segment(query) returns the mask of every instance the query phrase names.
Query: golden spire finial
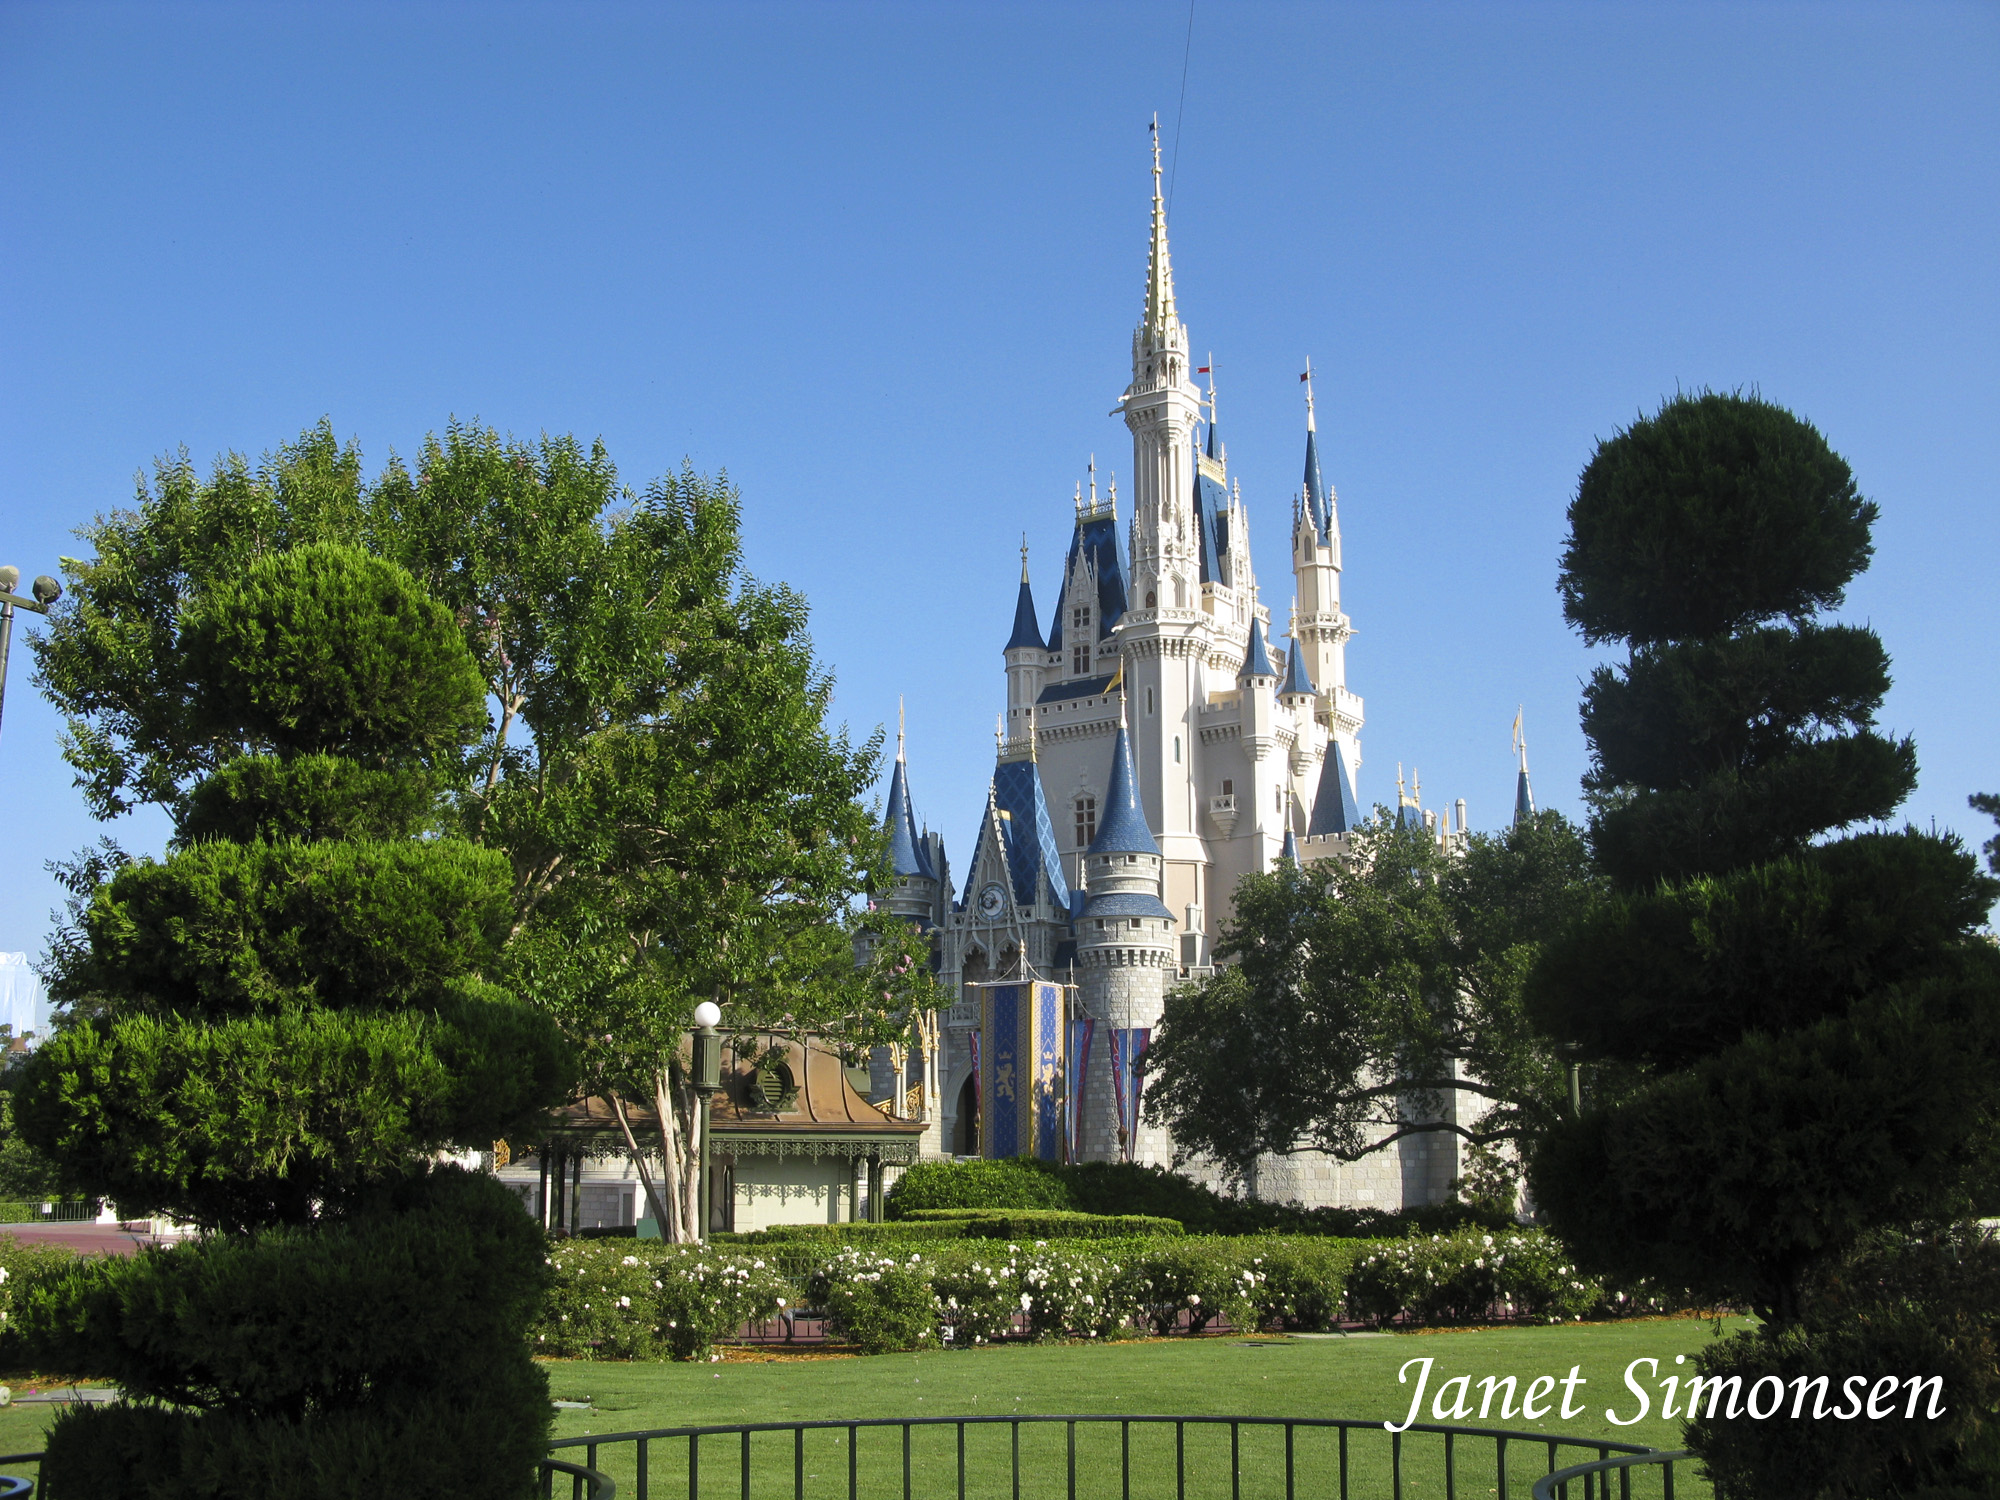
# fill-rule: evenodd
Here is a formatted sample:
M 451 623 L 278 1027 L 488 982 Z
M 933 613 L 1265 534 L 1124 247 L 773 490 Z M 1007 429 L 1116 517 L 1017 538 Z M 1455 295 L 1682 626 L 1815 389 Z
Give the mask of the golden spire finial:
M 905 709 L 903 696 L 899 695 L 897 750 L 896 760 L 899 764 L 905 762 Z
M 1306 385 L 1307 423 L 1309 432 L 1316 431 L 1314 399 L 1312 383 L 1312 367 L 1308 357 L 1305 370 L 1299 379 Z
M 1022 561 L 1022 569 L 1021 580 L 1024 584 L 1029 582 L 1028 554 L 1029 548 L 1025 530 L 1022 534 L 1022 540 L 1020 549 Z

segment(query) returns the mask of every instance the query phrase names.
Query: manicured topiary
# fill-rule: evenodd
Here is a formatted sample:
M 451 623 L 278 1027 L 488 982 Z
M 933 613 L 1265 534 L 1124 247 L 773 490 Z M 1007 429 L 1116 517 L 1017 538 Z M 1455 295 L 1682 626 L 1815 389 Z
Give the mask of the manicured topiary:
M 1999 889 L 1955 837 L 1912 829 L 1831 834 L 1889 815 L 1916 782 L 1914 746 L 1875 729 L 1889 679 L 1887 654 L 1871 629 L 1816 620 L 1867 562 L 1875 510 L 1818 431 L 1757 398 L 1708 394 L 1678 398 L 1598 448 L 1572 503 L 1561 587 L 1566 615 L 1591 643 L 1624 642 L 1627 661 L 1597 669 L 1585 689 L 1582 720 L 1592 748 L 1590 846 L 1617 893 L 1545 948 L 1530 987 L 1533 1012 L 1585 1068 L 1583 1109 L 1547 1129 L 1531 1154 L 1535 1198 L 1588 1272 L 1654 1281 L 1758 1310 L 1762 1331 L 1704 1357 L 1710 1373 L 1799 1369 L 1857 1350 L 1890 1324 L 1834 1272 L 1866 1244 L 1907 1239 L 2000 1207 L 2000 952 L 1976 933 Z M 1964 1447 L 1922 1469 L 1845 1467 L 1868 1440 L 1793 1452 L 1782 1475 L 1760 1462 L 1773 1424 L 1723 1415 L 1690 1433 L 1721 1474 L 1759 1472 L 1758 1496 L 1945 1493 L 1921 1485 L 1993 1483 L 1995 1435 L 1963 1428 Z M 1910 1286 L 1946 1319 L 1961 1302 L 1944 1270 Z M 1973 1381 L 1950 1399 L 1978 1402 L 1994 1383 Z
M 207 596 L 184 624 L 191 711 L 213 737 L 218 768 L 186 801 L 173 854 L 125 866 L 92 900 L 56 985 L 70 1017 L 27 1067 L 15 1101 L 21 1131 L 82 1191 L 112 1198 L 125 1213 L 169 1214 L 216 1233 L 166 1252 L 79 1265 L 24 1297 L 17 1340 L 38 1364 L 115 1380 L 125 1402 L 68 1410 L 49 1428 L 45 1479 L 53 1494 L 329 1497 L 379 1489 L 467 1497 L 531 1495 L 551 1412 L 528 1337 L 547 1275 L 538 1228 L 494 1179 L 437 1163 L 442 1152 L 490 1144 L 565 1095 L 569 1061 L 552 1023 L 483 979 L 507 934 L 511 872 L 503 856 L 435 833 L 432 816 L 458 749 L 484 722 L 482 681 L 454 621 L 400 569 L 349 548 L 317 546 L 267 557 Z

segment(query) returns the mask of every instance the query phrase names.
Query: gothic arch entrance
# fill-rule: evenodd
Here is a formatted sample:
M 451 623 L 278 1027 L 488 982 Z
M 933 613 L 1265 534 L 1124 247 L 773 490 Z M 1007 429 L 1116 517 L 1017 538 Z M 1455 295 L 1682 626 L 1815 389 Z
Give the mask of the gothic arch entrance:
M 975 1156 L 980 1154 L 980 1144 L 978 1082 L 976 1076 L 969 1076 L 962 1087 L 958 1098 L 953 1137 L 953 1154 L 961 1156 Z

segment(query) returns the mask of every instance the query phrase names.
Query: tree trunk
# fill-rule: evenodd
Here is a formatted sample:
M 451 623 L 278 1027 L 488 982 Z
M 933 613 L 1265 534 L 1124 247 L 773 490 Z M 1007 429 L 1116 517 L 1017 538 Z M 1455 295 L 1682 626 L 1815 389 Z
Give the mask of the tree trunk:
M 669 1216 L 662 1223 L 662 1238 L 673 1243 L 686 1243 L 681 1164 L 675 1104 L 669 1071 L 661 1068 L 655 1075 L 655 1101 L 663 1167 L 664 1193 Z
M 607 1090 L 625 1142 L 629 1158 L 638 1176 L 650 1210 L 663 1238 L 667 1238 L 670 1220 L 665 1204 L 667 1197 L 656 1186 L 648 1166 L 646 1155 L 639 1147 L 627 1113 L 625 1101 L 615 1090 Z

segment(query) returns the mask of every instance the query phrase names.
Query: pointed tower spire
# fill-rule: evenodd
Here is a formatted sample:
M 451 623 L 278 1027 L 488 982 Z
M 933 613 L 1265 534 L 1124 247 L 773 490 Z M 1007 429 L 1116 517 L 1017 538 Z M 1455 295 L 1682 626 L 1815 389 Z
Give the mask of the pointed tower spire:
M 1340 740 L 1329 741 L 1307 829 L 1308 837 L 1351 833 L 1359 827 L 1362 820 L 1346 763 L 1345 753 Z
M 1161 190 L 1162 166 L 1156 115 L 1152 124 L 1153 191 L 1150 247 L 1145 311 L 1140 330 L 1142 343 L 1153 351 L 1166 347 L 1179 322 L 1175 302 L 1167 235 L 1166 210 Z
M 1140 803 L 1138 782 L 1133 767 L 1128 730 L 1121 718 L 1103 817 L 1088 852 L 1092 855 L 1111 853 L 1138 853 L 1159 856 L 1159 847 L 1147 823 Z
M 1027 561 L 1028 547 L 1024 536 L 1021 549 L 1022 565 L 1017 601 L 1017 607 L 1012 632 L 1004 650 L 1009 652 L 1025 648 L 1041 651 L 1047 649 L 1039 624 L 1033 599 Z
M 1314 525 L 1323 541 L 1331 537 L 1333 524 L 1331 506 L 1321 470 L 1316 443 L 1316 424 L 1310 359 L 1300 378 L 1306 387 L 1307 426 L 1304 471 L 1304 501 Z
M 1518 706 L 1513 728 L 1513 745 L 1518 760 L 1517 789 L 1513 823 L 1519 824 L 1535 815 L 1536 809 L 1531 789 L 1523 728 L 1522 709 Z
M 885 828 L 889 835 L 892 872 L 899 878 L 936 879 L 935 873 L 931 867 L 925 840 L 920 837 L 915 822 L 908 788 L 903 709 L 899 700 L 898 746 L 885 811 Z

